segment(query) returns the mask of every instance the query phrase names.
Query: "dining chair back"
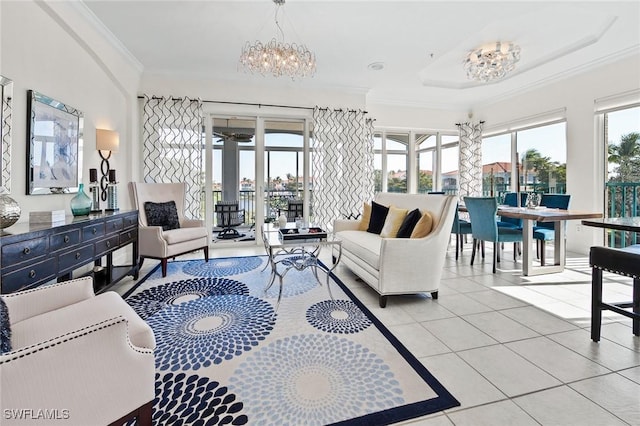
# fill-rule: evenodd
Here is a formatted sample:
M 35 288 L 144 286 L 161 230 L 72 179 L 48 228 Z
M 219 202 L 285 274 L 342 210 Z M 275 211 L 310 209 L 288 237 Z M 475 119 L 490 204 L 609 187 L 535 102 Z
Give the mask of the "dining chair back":
M 499 242 L 522 242 L 522 230 L 503 227 L 498 227 L 495 219 L 498 208 L 498 203 L 495 197 L 464 197 L 465 204 L 470 216 L 472 233 L 474 240 L 471 264 L 473 264 L 476 248 L 476 240 L 493 242 L 493 272 L 496 273 L 496 264 L 499 260 Z M 516 251 L 514 248 L 514 261 L 516 256 Z
M 498 226 L 505 227 L 517 228 L 522 229 L 522 220 L 517 218 L 513 218 L 501 216 L 499 216 Z M 513 207 L 517 207 L 517 193 L 515 192 L 505 193 L 503 204 Z M 526 192 L 520 192 L 520 206 L 525 206 L 527 201 L 528 195 Z

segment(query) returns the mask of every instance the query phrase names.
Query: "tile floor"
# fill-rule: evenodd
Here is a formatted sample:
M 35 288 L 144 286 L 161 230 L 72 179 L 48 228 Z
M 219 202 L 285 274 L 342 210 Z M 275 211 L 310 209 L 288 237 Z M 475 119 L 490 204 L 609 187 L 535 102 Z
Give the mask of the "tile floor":
M 491 274 L 491 255 L 489 250 L 484 260 L 471 267 L 469 250 L 457 262 L 450 246 L 437 301 L 425 295 L 389 297 L 386 309 L 379 308 L 377 294 L 345 267 L 339 266 L 335 272 L 354 293 L 412 352 L 460 402 L 462 406 L 408 422 L 413 425 L 640 425 L 640 339 L 631 333 L 631 319 L 605 311 L 600 344 L 590 341 L 590 271 L 587 257 L 568 253 L 567 268 L 563 273 L 533 277 L 522 277 L 507 248 L 497 274 Z M 605 273 L 605 300 L 614 301 L 630 300 L 631 280 Z M 238 247 L 213 247 L 211 255 L 217 257 L 242 256 L 265 253 L 263 248 L 253 245 Z M 142 270 L 143 275 L 158 263 L 147 260 Z M 133 284 L 124 280 L 117 289 L 122 293 Z M 329 254 L 320 257 L 329 262 Z

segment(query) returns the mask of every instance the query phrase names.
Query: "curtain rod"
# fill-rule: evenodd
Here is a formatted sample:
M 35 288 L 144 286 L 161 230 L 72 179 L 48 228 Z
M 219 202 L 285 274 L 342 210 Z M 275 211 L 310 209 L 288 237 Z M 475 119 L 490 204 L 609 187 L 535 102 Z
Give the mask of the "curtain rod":
M 242 102 L 224 101 L 212 100 L 201 100 L 201 102 L 206 103 L 230 104 L 235 105 L 242 105 L 262 107 L 269 107 L 286 108 L 293 109 L 314 110 L 316 107 L 295 106 L 289 105 L 267 104 L 256 103 Z M 161 97 L 153 96 L 152 95 L 151 99 L 162 99 Z M 144 99 L 146 96 L 138 96 L 137 99 Z M 329 108 L 318 108 L 323 111 L 329 110 Z M 172 98 L 172 100 L 183 100 L 180 98 Z M 358 112 L 355 110 L 345 110 L 351 112 Z M 361 111 L 365 114 L 369 113 L 366 111 Z M 336 111 L 344 111 L 341 108 Z

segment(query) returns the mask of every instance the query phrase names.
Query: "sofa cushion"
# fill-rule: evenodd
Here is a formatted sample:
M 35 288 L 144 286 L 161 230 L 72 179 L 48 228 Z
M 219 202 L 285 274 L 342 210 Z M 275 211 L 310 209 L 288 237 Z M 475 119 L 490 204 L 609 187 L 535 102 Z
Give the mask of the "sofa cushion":
M 0 354 L 9 352 L 12 350 L 11 339 L 11 326 L 9 316 L 8 309 L 4 301 L 0 296 Z
M 394 206 L 390 206 L 388 214 L 387 214 L 383 228 L 381 231 L 380 236 L 384 238 L 394 238 L 397 236 L 398 230 L 402 224 L 407 214 L 408 210 L 406 209 L 401 209 Z
M 31 317 L 23 321 L 13 324 L 13 338 L 14 348 L 18 349 L 49 340 L 68 333 L 71 327 L 76 330 L 116 317 L 122 316 L 128 320 L 128 332 L 130 341 L 134 346 L 153 349 L 155 345 L 155 338 L 151 329 L 117 293 L 109 291 L 74 304 L 39 315 Z
M 358 229 L 362 231 L 366 231 L 368 228 L 371 216 L 371 204 L 366 202 L 365 202 L 363 206 L 363 211 L 362 216 L 360 220 L 359 227 Z
M 425 211 L 420 219 L 417 223 L 412 232 L 410 238 L 421 238 L 429 235 L 432 229 L 433 225 L 433 217 L 429 211 Z
M 163 236 L 167 243 L 171 245 L 187 241 L 191 241 L 203 237 L 207 237 L 207 233 L 206 228 L 202 227 L 195 227 L 191 228 L 183 228 L 172 230 L 164 231 Z
M 148 201 L 144 203 L 145 212 L 148 226 L 161 226 L 164 231 L 180 228 L 180 225 L 175 201 L 171 201 L 158 203 Z
M 352 230 L 347 230 L 336 233 L 342 242 L 342 247 L 343 251 L 348 251 L 368 264 L 373 268 L 377 270 L 379 269 L 379 258 L 382 240 L 378 235 L 367 232 Z
M 413 230 L 418 222 L 422 216 L 420 210 L 416 208 L 407 214 L 398 230 L 396 237 L 399 238 L 410 238 Z
M 372 207 L 371 216 L 367 232 L 375 234 L 380 234 L 384 225 L 389 209 L 390 208 L 372 201 Z

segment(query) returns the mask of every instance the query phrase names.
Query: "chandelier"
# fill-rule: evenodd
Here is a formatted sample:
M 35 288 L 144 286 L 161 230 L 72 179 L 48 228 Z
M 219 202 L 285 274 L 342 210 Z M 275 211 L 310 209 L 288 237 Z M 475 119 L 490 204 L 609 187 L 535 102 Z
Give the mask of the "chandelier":
M 277 5 L 275 15 L 275 23 L 281 35 L 282 41 L 279 41 L 274 38 L 266 44 L 257 41 L 254 43 L 247 42 L 242 50 L 239 62 L 242 67 L 252 73 L 259 73 L 263 75 L 271 74 L 276 77 L 285 76 L 289 76 L 293 79 L 300 77 L 313 76 L 316 68 L 316 63 L 315 54 L 308 49 L 304 44 L 299 45 L 294 43 L 289 44 L 284 42 L 284 33 L 278 21 L 278 12 L 280 8 L 285 2 L 285 0 L 272 0 Z
M 520 47 L 510 42 L 496 42 L 495 44 L 482 46 L 469 52 L 463 64 L 468 78 L 476 81 L 487 82 L 503 78 L 507 73 L 512 72 L 520 58 Z

